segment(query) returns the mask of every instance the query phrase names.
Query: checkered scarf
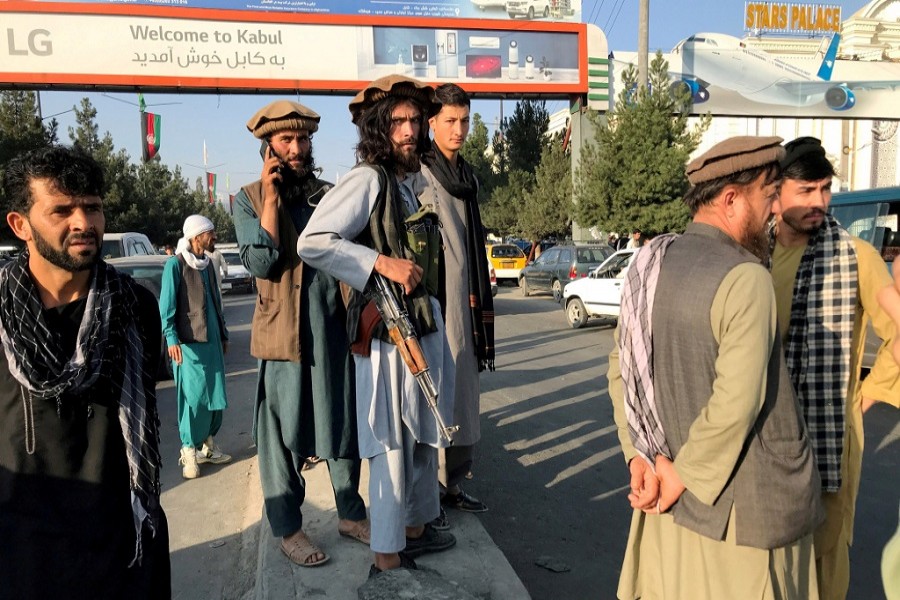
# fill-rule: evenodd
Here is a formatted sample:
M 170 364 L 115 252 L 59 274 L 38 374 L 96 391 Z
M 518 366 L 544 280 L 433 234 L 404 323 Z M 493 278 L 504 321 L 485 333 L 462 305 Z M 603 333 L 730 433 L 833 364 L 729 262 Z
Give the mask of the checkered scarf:
M 136 534 L 135 554 L 131 564 L 140 563 L 142 555 L 141 534 L 145 521 L 154 535 L 159 511 L 159 424 L 152 390 L 146 393 L 142 378 L 153 376 L 144 372 L 152 367 L 143 362 L 143 346 L 137 326 L 138 318 L 134 311 L 138 305 L 134 281 L 101 261 L 93 271 L 85 309 L 78 331 L 75 351 L 70 357 L 62 350 L 60 334 L 50 329 L 44 314 L 44 307 L 28 269 L 28 251 L 0 269 L 0 337 L 11 374 L 31 397 L 55 400 L 59 413 L 67 396 L 88 393 L 101 377 L 109 379 L 118 389 L 119 416 L 129 468 L 132 509 Z
M 803 412 L 816 458 L 823 489 L 829 492 L 837 492 L 841 485 L 841 459 L 843 448 L 845 404 L 850 375 L 851 345 L 857 299 L 857 259 L 851 235 L 829 214 L 817 232 L 811 236 L 796 275 L 785 351 L 787 366 Z
M 637 252 L 628 271 L 622 293 L 620 319 L 620 364 L 624 387 L 626 417 L 630 436 L 635 449 L 652 467 L 657 455 L 661 454 L 671 459 L 672 454 L 668 446 L 656 406 L 653 379 L 653 357 L 652 312 L 661 263 L 670 243 L 679 237 L 676 233 L 654 237 L 650 244 Z

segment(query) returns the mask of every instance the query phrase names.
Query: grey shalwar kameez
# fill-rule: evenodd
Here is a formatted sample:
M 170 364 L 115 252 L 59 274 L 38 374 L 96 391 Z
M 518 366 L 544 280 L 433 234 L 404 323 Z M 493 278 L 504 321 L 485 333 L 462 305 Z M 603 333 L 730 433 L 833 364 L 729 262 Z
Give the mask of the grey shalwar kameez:
M 440 513 L 437 477 L 437 447 L 443 444 L 428 405 L 395 346 L 374 338 L 369 357 L 356 356 L 357 421 L 360 456 L 370 459 L 371 550 L 381 553 L 393 553 L 403 550 L 406 544 L 404 526 L 418 526 L 433 520 Z M 379 253 L 375 249 L 353 242 L 368 226 L 380 189 L 377 172 L 369 168 L 355 168 L 325 196 L 300 237 L 298 251 L 305 262 L 334 276 L 360 292 L 365 288 Z M 439 394 L 439 409 L 447 424 L 452 422 L 454 367 L 444 332 L 440 309 L 433 297 L 431 302 L 438 331 L 421 337 L 420 342 Z M 411 214 L 418 206 L 414 191 L 420 187 L 418 175 L 408 175 L 399 185 L 407 213 Z

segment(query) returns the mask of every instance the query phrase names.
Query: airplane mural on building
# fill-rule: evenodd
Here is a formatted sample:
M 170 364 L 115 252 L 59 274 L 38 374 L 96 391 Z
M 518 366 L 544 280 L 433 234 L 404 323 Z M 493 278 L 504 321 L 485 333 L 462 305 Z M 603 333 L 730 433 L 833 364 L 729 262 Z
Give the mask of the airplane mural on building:
M 695 104 L 709 101 L 711 93 L 708 88 L 713 86 L 732 91 L 753 102 L 790 107 L 810 107 L 824 102 L 832 111 L 848 111 L 856 105 L 856 90 L 885 89 L 896 90 L 900 85 L 900 81 L 831 81 L 841 35 L 835 34 L 830 41 L 825 37 L 822 45 L 828 44 L 817 72 L 813 73 L 774 57 L 767 52 L 752 48 L 738 38 L 721 33 L 697 33 L 680 42 L 672 51 L 672 55 L 681 57 L 681 84 L 690 88 Z

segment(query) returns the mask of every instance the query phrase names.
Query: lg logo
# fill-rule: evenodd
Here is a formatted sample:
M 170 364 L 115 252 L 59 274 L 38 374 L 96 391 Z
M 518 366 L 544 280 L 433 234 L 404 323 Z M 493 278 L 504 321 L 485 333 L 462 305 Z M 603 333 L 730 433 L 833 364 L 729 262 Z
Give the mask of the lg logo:
M 17 41 L 15 29 L 9 28 L 7 30 L 8 51 L 10 56 L 27 56 L 30 54 L 38 56 L 48 56 L 52 54 L 52 43 L 49 38 L 50 34 L 49 30 L 37 29 L 28 32 L 27 37 L 27 45 L 21 46 Z M 19 42 L 23 41 L 20 37 Z

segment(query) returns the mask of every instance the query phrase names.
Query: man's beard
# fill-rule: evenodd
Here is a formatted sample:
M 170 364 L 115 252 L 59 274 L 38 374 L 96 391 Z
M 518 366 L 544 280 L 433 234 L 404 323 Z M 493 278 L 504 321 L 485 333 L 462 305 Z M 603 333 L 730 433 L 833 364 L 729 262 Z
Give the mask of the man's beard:
M 56 266 L 72 273 L 89 270 L 100 260 L 99 240 L 97 234 L 93 232 L 71 234 L 65 238 L 62 251 L 53 248 L 49 242 L 38 233 L 32 225 L 32 235 L 37 252 L 47 261 Z M 95 244 L 93 250 L 82 250 L 77 257 L 66 252 L 71 241 L 84 239 L 93 239 Z
M 824 219 L 825 212 L 815 209 L 806 212 L 797 216 L 797 212 L 790 210 L 782 212 L 781 217 L 783 222 L 797 233 L 809 235 L 814 234 L 821 227 L 821 223 L 813 225 L 804 223 L 803 219 L 808 216 L 815 215 L 819 215 Z
M 402 145 L 404 146 L 395 146 L 393 150 L 393 157 L 396 168 L 404 173 L 412 173 L 419 172 L 421 168 L 420 156 L 417 150 L 408 153 L 404 152 L 404 148 L 409 148 L 410 146 Z
M 315 169 L 315 163 L 311 146 L 306 153 L 296 157 L 301 161 L 301 165 L 295 167 L 282 158 L 283 169 L 282 170 L 282 178 L 296 182 L 304 177 Z
M 766 226 L 754 231 L 748 221 L 742 229 L 742 238 L 740 241 L 741 246 L 761 260 L 763 264 L 768 263 L 770 256 L 770 240 Z

